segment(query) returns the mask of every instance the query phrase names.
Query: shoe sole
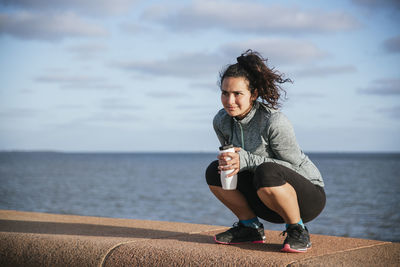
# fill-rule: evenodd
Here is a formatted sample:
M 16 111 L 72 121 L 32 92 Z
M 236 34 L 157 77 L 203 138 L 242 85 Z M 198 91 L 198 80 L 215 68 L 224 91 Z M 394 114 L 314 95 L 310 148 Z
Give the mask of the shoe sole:
M 238 242 L 226 242 L 218 241 L 214 235 L 214 241 L 219 244 L 230 245 L 238 244 L 249 243 L 265 243 L 265 240 L 250 241 Z
M 303 253 L 307 252 L 308 249 L 311 248 L 311 244 L 309 244 L 306 248 L 302 249 L 292 249 L 289 244 L 285 244 L 283 248 L 282 247 L 281 252 L 298 253 Z

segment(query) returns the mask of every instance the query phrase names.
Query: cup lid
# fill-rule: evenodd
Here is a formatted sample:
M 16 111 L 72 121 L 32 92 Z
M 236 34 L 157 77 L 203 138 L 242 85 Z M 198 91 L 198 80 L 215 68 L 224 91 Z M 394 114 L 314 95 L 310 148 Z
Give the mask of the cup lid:
M 221 146 L 220 145 L 219 150 L 222 150 L 220 151 L 224 150 L 235 147 L 232 145 L 234 144 L 226 144 L 228 145 Z

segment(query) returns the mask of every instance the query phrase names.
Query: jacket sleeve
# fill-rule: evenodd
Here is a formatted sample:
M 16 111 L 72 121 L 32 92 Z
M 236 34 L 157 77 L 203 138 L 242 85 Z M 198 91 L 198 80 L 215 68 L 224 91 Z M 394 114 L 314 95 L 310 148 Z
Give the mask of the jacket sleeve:
M 225 138 L 221 131 L 220 131 L 219 127 L 220 123 L 220 119 L 218 115 L 216 115 L 213 120 L 213 127 L 219 141 L 221 145 L 224 145 L 227 140 L 225 140 Z
M 269 123 L 269 127 L 267 127 L 265 135 L 269 145 L 275 156 L 274 158 L 266 157 L 254 154 L 244 150 L 239 151 L 240 161 L 240 170 L 247 170 L 254 171 L 256 167 L 265 162 L 274 162 L 293 169 L 298 169 L 305 157 L 298 145 L 293 128 L 289 120 L 281 113 L 276 113 L 271 116 Z

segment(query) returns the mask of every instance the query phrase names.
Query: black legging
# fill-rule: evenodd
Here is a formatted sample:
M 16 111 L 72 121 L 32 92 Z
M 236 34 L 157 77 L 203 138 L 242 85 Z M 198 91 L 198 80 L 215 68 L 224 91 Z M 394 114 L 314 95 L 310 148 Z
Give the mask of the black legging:
M 304 222 L 309 222 L 318 216 L 324 208 L 326 200 L 324 189 L 322 187 L 315 185 L 301 175 L 290 169 L 276 163 L 267 162 L 262 164 L 257 167 L 254 173 L 247 171 L 238 172 L 238 179 L 237 188 L 244 196 L 255 214 L 259 217 L 267 221 L 274 223 L 285 223 L 281 216 L 267 207 L 259 198 L 257 194 L 257 189 L 264 187 L 271 187 L 284 185 L 287 182 L 296 190 L 301 217 Z M 206 178 L 208 185 L 221 186 L 220 176 L 218 172 L 218 161 L 213 161 L 208 167 L 206 171 Z

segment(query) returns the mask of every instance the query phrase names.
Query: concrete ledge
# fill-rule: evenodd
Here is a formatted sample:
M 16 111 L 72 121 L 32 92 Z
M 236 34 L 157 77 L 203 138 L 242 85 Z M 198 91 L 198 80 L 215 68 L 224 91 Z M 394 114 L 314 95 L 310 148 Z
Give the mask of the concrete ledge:
M 276 231 L 266 231 L 268 244 L 247 244 L 230 246 L 215 244 L 212 238 L 214 234 L 226 229 L 227 227 L 194 224 L 106 218 L 0 210 L 0 266 L 162 266 L 400 266 L 400 243 L 395 243 L 371 240 L 315 235 L 310 235 L 314 246 L 309 252 L 302 254 L 294 254 L 280 253 L 280 249 L 284 238 Z

